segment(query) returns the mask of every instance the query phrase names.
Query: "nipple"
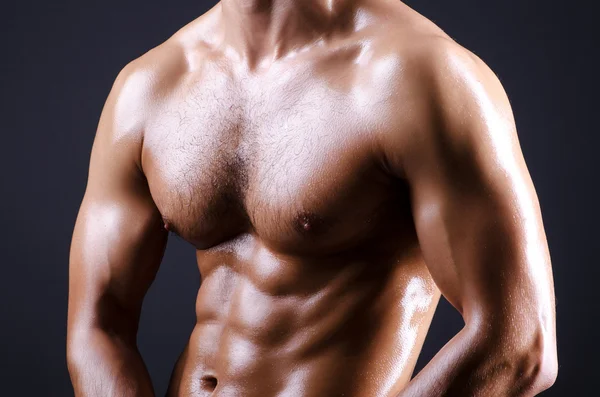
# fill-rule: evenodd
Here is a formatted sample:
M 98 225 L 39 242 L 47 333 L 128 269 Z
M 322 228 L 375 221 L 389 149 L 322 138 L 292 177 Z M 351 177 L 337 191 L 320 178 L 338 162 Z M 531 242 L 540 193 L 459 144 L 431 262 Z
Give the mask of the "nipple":
M 307 212 L 303 212 L 298 214 L 296 218 L 296 226 L 299 231 L 303 233 L 313 233 L 317 231 L 316 229 L 321 229 L 323 222 L 321 218 L 313 213 Z
M 301 225 L 303 230 L 306 231 L 310 231 L 312 227 L 312 226 L 309 219 L 305 218 L 302 218 L 301 221 Z
M 180 238 L 180 235 L 176 229 L 175 225 L 171 222 L 164 220 L 163 223 L 163 228 L 169 233 L 174 233 L 172 234 Z

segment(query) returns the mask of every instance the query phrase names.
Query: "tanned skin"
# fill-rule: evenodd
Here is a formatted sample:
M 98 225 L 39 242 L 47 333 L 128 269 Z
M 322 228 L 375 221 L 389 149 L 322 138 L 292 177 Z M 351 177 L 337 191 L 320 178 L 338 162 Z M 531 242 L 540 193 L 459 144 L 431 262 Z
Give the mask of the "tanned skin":
M 551 386 L 557 374 L 554 297 L 550 259 L 537 196 L 521 152 L 509 101 L 497 77 L 478 57 L 459 45 L 428 20 L 397 0 L 273 0 L 224 0 L 154 49 L 127 65 L 117 78 L 102 113 L 91 155 L 88 183 L 75 226 L 71 249 L 67 356 L 76 396 L 153 397 L 152 383 L 135 343 L 142 301 L 155 276 L 171 231 L 195 246 L 202 281 L 196 304 L 197 323 L 172 373 L 168 396 L 316 397 L 531 396 Z M 412 381 L 411 376 L 441 293 L 464 317 L 465 326 Z

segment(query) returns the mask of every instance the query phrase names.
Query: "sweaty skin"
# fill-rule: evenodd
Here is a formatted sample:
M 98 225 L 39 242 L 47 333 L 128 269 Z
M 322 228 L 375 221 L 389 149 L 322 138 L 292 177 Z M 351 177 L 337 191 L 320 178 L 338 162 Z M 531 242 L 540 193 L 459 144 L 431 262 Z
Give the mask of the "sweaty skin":
M 91 154 L 88 183 L 74 229 L 71 251 L 67 358 L 76 396 L 153 396 L 152 383 L 135 343 L 142 300 L 157 272 L 170 232 L 196 246 L 201 282 L 196 305 L 197 323 L 171 377 L 168 396 L 287 397 L 531 396 L 551 386 L 557 374 L 554 297 L 550 259 L 537 197 L 520 149 L 510 104 L 498 78 L 478 57 L 456 43 L 430 21 L 396 0 L 274 0 L 223 0 L 154 49 L 127 65 L 119 74 L 103 109 Z M 412 381 L 411 376 L 441 293 L 464 317 L 465 326 Z

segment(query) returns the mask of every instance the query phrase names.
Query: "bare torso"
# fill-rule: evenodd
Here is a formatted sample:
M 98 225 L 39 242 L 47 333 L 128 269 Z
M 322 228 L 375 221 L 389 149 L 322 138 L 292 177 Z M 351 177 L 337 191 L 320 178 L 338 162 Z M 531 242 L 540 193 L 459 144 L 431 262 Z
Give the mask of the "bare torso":
M 189 341 L 173 372 L 169 396 L 387 396 L 400 391 L 410 378 L 440 294 L 423 262 L 412 220 L 407 185 L 389 174 L 379 152 L 377 137 L 381 129 L 402 128 L 400 114 L 411 111 L 391 95 L 402 88 L 403 54 L 397 41 L 393 48 L 384 44 L 395 18 L 417 18 L 403 5 L 378 4 L 362 27 L 262 70 L 248 70 L 244 63 L 237 63 L 205 39 L 217 20 L 215 8 L 177 34 L 182 47 L 179 58 L 171 59 L 162 79 L 169 81 L 146 124 L 141 162 L 153 199 L 168 229 L 197 247 L 197 260 L 202 280 L 196 304 L 197 322 Z M 392 16 L 383 26 L 378 13 Z
M 154 397 L 152 379 L 136 343 L 143 300 L 158 271 L 171 230 L 196 248 L 201 283 L 196 304 L 196 325 L 174 369 L 167 394 L 171 397 L 291 397 L 532 396 L 553 385 L 557 371 L 554 301 L 551 265 L 539 204 L 519 143 L 509 100 L 497 76 L 481 59 L 457 43 L 432 23 L 397 0 L 222 0 L 215 7 L 121 70 L 103 108 L 91 153 L 87 186 L 75 224 L 69 259 L 69 299 L 67 333 L 67 363 L 76 396 Z M 414 378 L 410 378 L 441 293 L 458 311 L 466 324 Z

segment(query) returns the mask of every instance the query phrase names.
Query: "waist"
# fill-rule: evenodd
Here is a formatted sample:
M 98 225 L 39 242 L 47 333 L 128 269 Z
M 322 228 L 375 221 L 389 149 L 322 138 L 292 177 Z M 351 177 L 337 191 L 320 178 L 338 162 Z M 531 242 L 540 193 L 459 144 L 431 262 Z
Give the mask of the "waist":
M 422 264 L 414 261 L 378 274 L 364 275 L 364 268 L 347 268 L 316 291 L 275 295 L 265 292 L 255 281 L 223 268 L 204 281 L 199 292 L 197 307 L 198 321 L 184 355 L 178 365 L 182 370 L 172 380 L 193 395 L 194 390 L 204 390 L 212 396 L 372 396 L 395 392 L 409 380 L 439 295 Z

